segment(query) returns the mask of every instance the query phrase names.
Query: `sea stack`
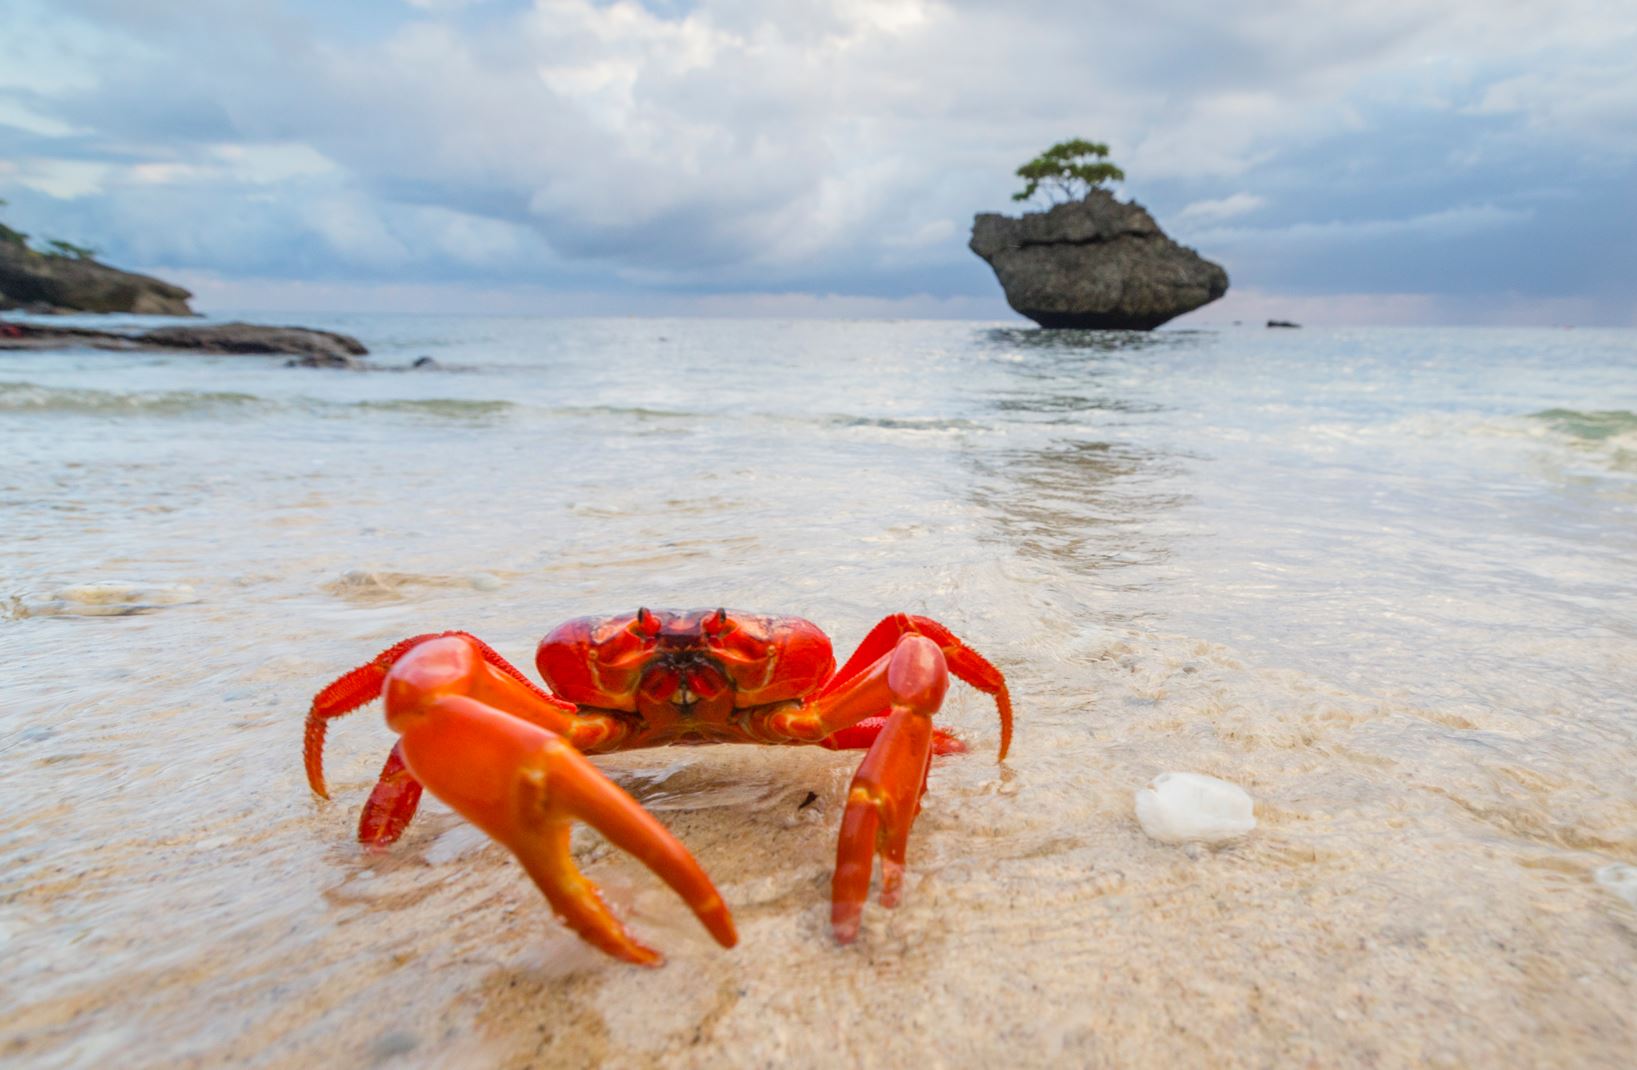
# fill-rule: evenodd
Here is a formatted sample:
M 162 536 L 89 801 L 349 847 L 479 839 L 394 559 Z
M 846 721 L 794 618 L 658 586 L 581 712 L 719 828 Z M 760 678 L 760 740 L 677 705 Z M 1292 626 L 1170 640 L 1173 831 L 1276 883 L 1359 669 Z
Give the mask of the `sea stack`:
M 1013 217 L 985 212 L 975 218 L 969 247 L 995 270 L 1010 307 L 1046 328 L 1149 330 L 1225 295 L 1229 285 L 1225 269 L 1169 239 L 1142 205 L 1118 202 L 1108 190 L 1094 189 L 1082 200 L 1060 204 L 1047 211 Z

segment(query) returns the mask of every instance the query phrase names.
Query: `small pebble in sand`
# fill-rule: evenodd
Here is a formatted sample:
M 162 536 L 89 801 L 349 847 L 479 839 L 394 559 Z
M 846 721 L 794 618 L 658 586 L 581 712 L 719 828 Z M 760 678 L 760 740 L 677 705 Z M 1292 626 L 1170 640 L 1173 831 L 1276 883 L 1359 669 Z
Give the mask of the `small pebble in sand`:
M 1633 907 L 1637 909 L 1637 866 L 1618 863 L 1613 863 L 1602 867 L 1595 871 L 1594 878 L 1596 882 L 1624 900 Z
M 1255 827 L 1252 797 L 1233 783 L 1205 775 L 1183 772 L 1165 772 L 1154 778 L 1149 785 L 1135 793 L 1136 814 L 1145 833 L 1155 840 L 1167 843 L 1220 842 L 1244 835 Z

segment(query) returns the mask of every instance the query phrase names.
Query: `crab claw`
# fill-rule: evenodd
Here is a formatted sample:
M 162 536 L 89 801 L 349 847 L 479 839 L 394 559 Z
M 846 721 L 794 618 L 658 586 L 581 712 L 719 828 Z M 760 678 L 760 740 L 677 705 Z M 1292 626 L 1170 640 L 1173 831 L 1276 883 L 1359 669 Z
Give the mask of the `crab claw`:
M 597 888 L 576 866 L 569 846 L 573 821 L 579 819 L 599 830 L 611 843 L 637 857 L 676 891 L 720 944 L 732 948 L 737 939 L 731 917 L 717 890 L 688 850 L 635 800 L 608 779 L 562 736 L 461 693 L 482 653 L 462 637 L 446 637 L 422 643 L 395 665 L 385 680 L 387 721 L 400 736 L 399 749 L 406 767 L 422 785 L 513 853 L 565 924 L 598 949 L 635 964 L 659 965 L 661 954 L 634 939 L 603 902 Z

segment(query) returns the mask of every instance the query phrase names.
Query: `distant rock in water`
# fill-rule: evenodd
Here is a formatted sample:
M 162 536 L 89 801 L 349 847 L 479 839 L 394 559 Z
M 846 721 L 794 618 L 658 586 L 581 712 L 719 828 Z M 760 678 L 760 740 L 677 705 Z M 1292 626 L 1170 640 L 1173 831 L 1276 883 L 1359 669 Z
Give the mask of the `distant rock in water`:
M 74 327 L 62 327 L 10 322 L 0 324 L 0 350 L 89 348 L 125 351 L 182 351 L 209 354 L 289 355 L 298 358 L 290 363 L 297 366 L 354 368 L 365 366 L 357 358 L 369 352 L 357 339 L 339 333 L 294 327 L 263 326 L 241 323 L 163 327 L 135 334 Z
M 1301 325 L 1293 321 L 1273 319 L 1266 321 L 1266 328 L 1299 328 Z
M 1120 203 L 1107 190 L 1093 190 L 1086 198 L 1018 218 L 990 213 L 976 215 L 969 247 L 994 269 L 1012 309 L 1047 328 L 1149 330 L 1225 295 L 1228 288 L 1227 271 L 1167 237 L 1146 210 L 1136 203 Z
M 36 252 L 20 241 L 0 241 L 0 311 L 15 309 L 43 313 L 81 312 L 187 316 L 195 315 L 189 305 L 190 291 L 154 278 L 113 268 L 93 259 Z
M 354 358 L 367 354 L 367 348 L 355 338 L 340 333 L 295 327 L 265 326 L 237 322 L 220 325 L 167 327 L 151 330 L 139 336 L 139 340 L 148 345 L 180 350 L 195 349 L 206 353 L 227 354 L 290 354 L 302 358 L 302 366 L 352 366 L 358 363 Z

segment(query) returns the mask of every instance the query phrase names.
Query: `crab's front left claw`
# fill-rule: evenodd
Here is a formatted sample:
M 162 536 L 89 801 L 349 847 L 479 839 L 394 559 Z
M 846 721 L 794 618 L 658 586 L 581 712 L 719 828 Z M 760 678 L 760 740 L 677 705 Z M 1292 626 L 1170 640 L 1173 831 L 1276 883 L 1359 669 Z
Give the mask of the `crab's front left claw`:
M 731 916 L 712 882 L 686 848 L 632 797 L 610 781 L 560 734 L 513 716 L 449 687 L 473 653 L 458 637 L 428 641 L 394 667 L 386 682 L 387 719 L 401 737 L 399 747 L 406 767 L 422 785 L 517 856 L 562 921 L 601 951 L 640 965 L 659 965 L 661 955 L 634 939 L 603 902 L 596 886 L 576 867 L 570 848 L 571 823 L 578 818 L 600 831 L 611 843 L 637 857 L 676 891 L 720 944 L 731 948 L 737 939 Z

